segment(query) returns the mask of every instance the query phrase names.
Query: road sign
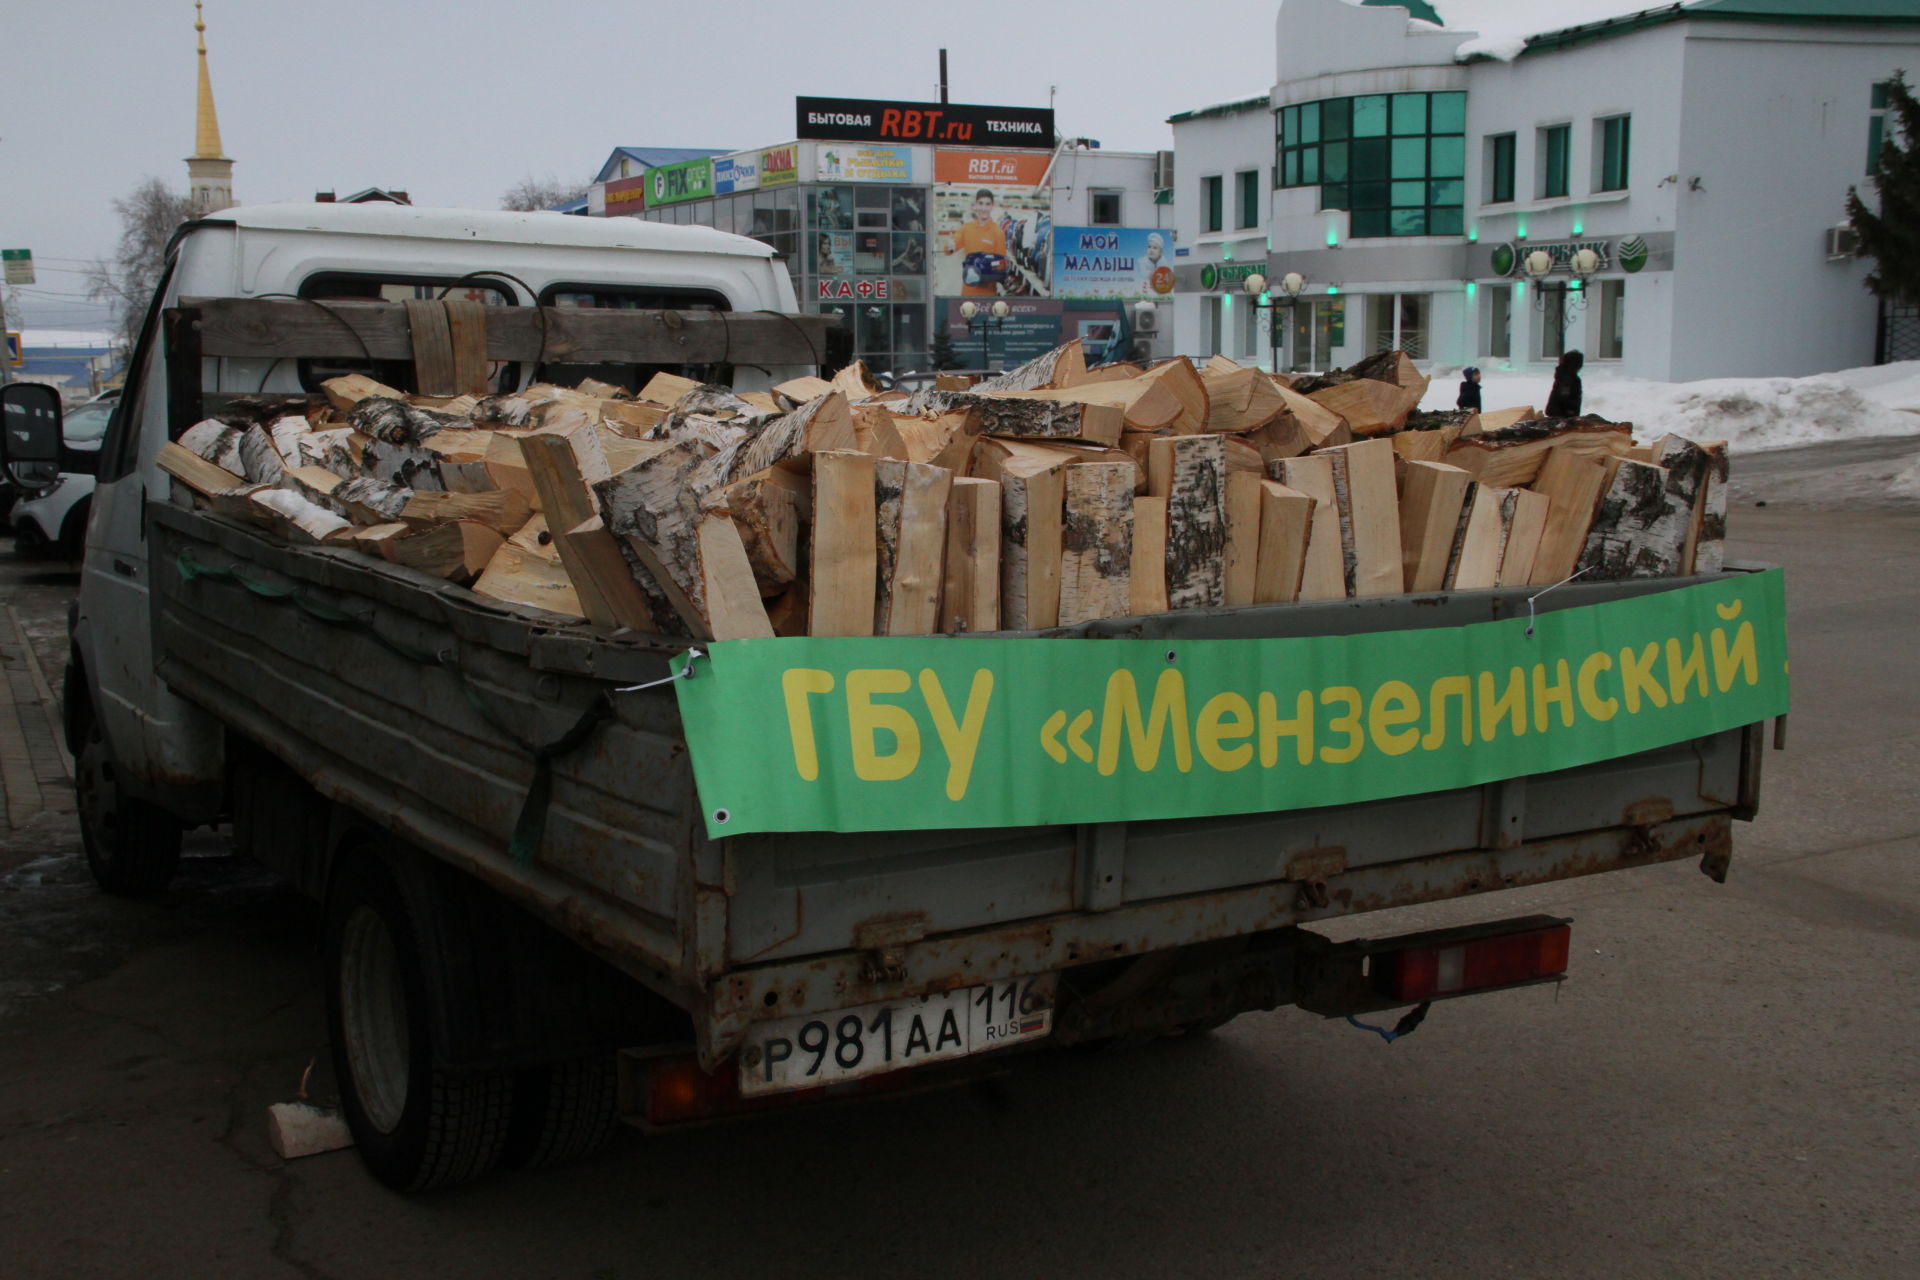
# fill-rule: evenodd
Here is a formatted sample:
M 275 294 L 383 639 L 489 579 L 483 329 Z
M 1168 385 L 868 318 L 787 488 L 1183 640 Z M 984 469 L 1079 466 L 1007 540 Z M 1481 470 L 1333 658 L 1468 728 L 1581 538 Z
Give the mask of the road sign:
M 24 358 L 21 332 L 15 331 L 10 331 L 5 334 L 6 344 L 6 363 L 14 368 L 24 365 Z
M 4 280 L 6 284 L 29 285 L 36 283 L 34 268 L 30 249 L 0 249 L 0 262 L 4 262 Z

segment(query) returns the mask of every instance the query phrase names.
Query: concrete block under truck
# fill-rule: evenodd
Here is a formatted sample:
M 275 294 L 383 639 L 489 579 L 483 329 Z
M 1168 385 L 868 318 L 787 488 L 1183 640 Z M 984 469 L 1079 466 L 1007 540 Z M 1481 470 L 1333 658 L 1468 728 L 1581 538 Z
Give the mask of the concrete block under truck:
M 88 860 L 108 891 L 151 895 L 169 883 L 184 829 L 229 823 L 235 844 L 324 904 L 327 1001 L 338 1086 L 362 1158 L 383 1183 L 415 1190 L 590 1151 L 622 1120 L 653 1129 L 969 1077 L 1044 1047 L 1208 1029 L 1253 1009 L 1364 1016 L 1565 977 L 1570 922 L 1536 915 L 1411 936 L 1333 943 L 1316 921 L 1687 858 L 1723 879 L 1735 820 L 1756 812 L 1765 721 L 1786 711 L 1779 573 L 1738 568 L 1687 577 L 1492 589 L 1110 618 L 1040 634 L 704 642 L 599 626 L 484 597 L 416 570 L 200 507 L 156 465 L 163 447 L 206 418 L 316 403 L 319 380 L 353 369 L 405 390 L 446 349 L 417 306 L 452 295 L 483 304 L 491 389 L 590 377 L 633 387 L 661 368 L 751 391 L 819 370 L 828 326 L 797 311 L 785 266 L 759 243 L 701 229 L 542 215 L 289 206 L 232 210 L 181 229 L 102 452 L 64 695 Z M 7 467 L 60 465 L 57 409 L 19 386 L 6 389 Z

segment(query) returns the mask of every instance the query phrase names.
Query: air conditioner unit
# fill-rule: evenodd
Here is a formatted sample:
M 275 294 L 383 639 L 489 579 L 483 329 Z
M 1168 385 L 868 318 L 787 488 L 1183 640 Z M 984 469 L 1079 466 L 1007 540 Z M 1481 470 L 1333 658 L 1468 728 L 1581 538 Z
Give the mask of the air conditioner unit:
M 1859 246 L 1858 234 L 1851 225 L 1843 224 L 1826 229 L 1826 258 L 1830 261 L 1844 260 L 1858 256 Z
M 1167 150 L 1156 152 L 1154 186 L 1156 190 L 1171 190 L 1174 186 L 1174 152 Z
M 1152 309 L 1142 308 L 1134 315 L 1134 330 L 1137 335 L 1149 335 L 1156 334 L 1159 329 L 1159 316 L 1157 308 Z

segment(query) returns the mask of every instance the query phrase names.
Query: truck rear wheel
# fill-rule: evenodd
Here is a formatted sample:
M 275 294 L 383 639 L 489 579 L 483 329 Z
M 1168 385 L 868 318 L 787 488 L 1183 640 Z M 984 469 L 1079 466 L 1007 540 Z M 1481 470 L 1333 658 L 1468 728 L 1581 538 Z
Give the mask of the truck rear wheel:
M 345 1115 L 363 1160 L 381 1182 L 399 1191 L 417 1191 L 471 1180 L 488 1172 L 499 1160 L 506 1144 L 513 1086 L 510 1074 L 490 1070 L 453 1071 L 438 1066 L 421 938 L 405 896 L 392 875 L 373 856 L 351 857 L 341 867 L 330 900 L 326 934 L 328 1009 L 334 1063 Z
M 98 719 L 88 716 L 81 750 L 75 760 L 76 799 L 83 846 L 91 874 L 103 891 L 124 897 L 148 897 L 163 891 L 171 881 L 179 863 L 182 834 L 179 824 L 169 815 L 152 805 L 125 795 L 117 781 L 115 763 Z
M 610 1140 L 618 1121 L 618 1087 L 616 1058 L 609 1053 L 530 1068 L 516 1073 L 513 1119 L 505 1154 L 506 1163 L 513 1168 L 535 1168 L 575 1160 L 597 1151 Z

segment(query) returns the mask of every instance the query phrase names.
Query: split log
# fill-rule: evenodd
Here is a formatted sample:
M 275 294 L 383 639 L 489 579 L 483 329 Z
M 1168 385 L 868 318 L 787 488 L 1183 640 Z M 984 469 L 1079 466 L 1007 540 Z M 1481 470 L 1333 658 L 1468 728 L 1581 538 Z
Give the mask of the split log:
M 374 397 L 396 400 L 402 399 L 402 393 L 365 375 L 351 374 L 325 380 L 321 384 L 321 388 L 334 412 L 345 415 L 363 400 Z
M 1082 343 L 1076 339 L 1026 362 L 1016 369 L 983 380 L 974 386 L 976 392 L 1026 391 L 1047 388 L 1071 388 L 1084 378 L 1086 368 Z
M 941 606 L 941 631 L 948 633 L 993 631 L 1000 630 L 998 600 L 1001 523 L 1001 493 L 997 482 L 958 476 L 952 482 L 949 496 L 944 578 Z
M 384 544 L 397 538 L 413 536 L 418 532 L 414 527 L 396 521 L 358 527 L 342 537 L 356 549 L 366 554 L 386 559 Z
M 1350 442 L 1354 436 L 1341 415 L 1307 396 L 1276 384 L 1276 388 L 1288 412 L 1306 438 L 1309 451 Z
M 771 416 L 785 411 L 784 407 L 771 392 L 761 391 L 746 391 L 737 393 L 739 399 L 751 406 L 754 411 L 763 415 Z
M 379 544 L 380 553 L 391 562 L 464 585 L 479 577 L 505 540 L 497 531 L 475 522 L 453 522 L 433 527 L 404 537 L 389 538 Z
M 322 507 L 351 522 L 355 519 L 356 510 L 337 495 L 347 482 L 322 467 L 303 467 L 282 471 L 278 484 L 317 506 Z
M 1373 439 L 1326 449 L 1319 455 L 1331 458 L 1345 569 L 1346 594 L 1353 597 L 1399 594 L 1405 590 L 1402 562 L 1402 546 L 1394 450 L 1387 439 Z
M 869 455 L 852 451 L 829 450 L 814 455 L 812 529 L 809 573 L 811 634 L 819 636 L 861 636 L 873 634 L 877 567 L 875 496 L 875 460 Z
M 694 478 L 709 460 L 696 444 L 677 444 L 593 487 L 606 527 L 622 539 L 672 606 L 674 612 L 694 636 L 707 635 L 695 543 L 701 496 L 712 486 L 696 484 Z
M 1224 559 L 1225 544 L 1226 458 L 1222 437 L 1209 435 L 1152 438 L 1148 452 L 1148 494 L 1168 499 L 1165 570 L 1169 609 L 1216 608 L 1225 602 Z
M 256 425 L 250 425 L 242 432 L 238 445 L 246 477 L 251 483 L 276 484 L 285 473 L 287 465 L 266 430 Z
M 573 585 L 557 557 L 535 553 L 508 542 L 497 550 L 471 588 L 476 594 L 514 604 L 527 606 L 577 618 L 586 618 Z
M 240 450 L 241 431 L 215 419 L 206 419 L 187 429 L 178 439 L 178 444 L 203 459 L 236 475 L 244 477 L 246 472 L 245 460 Z
M 735 523 L 724 513 L 708 512 L 699 519 L 696 543 L 699 557 L 702 594 L 707 612 L 709 634 L 713 640 L 772 638 L 775 633 L 764 607 L 754 571 Z
M 1462 434 L 1469 436 L 1503 431 L 1518 424 L 1540 418 L 1540 412 L 1530 407 L 1512 407 L 1503 409 L 1482 412 L 1471 416 L 1463 426 Z
M 1002 539 L 1001 544 L 1000 626 L 1008 630 L 1036 630 L 1058 626 L 1066 467 L 1088 457 L 1111 452 L 1048 446 L 1019 441 L 983 439 L 976 447 L 972 475 L 1001 484 Z
M 1166 612 L 1168 608 L 1166 585 L 1166 544 L 1168 500 L 1162 496 L 1138 495 L 1133 498 L 1134 509 L 1133 542 L 1129 564 L 1129 610 L 1135 616 Z
M 413 496 L 413 490 L 387 484 L 371 477 L 357 476 L 343 481 L 328 495 L 343 507 L 352 518 L 373 523 L 399 522 L 401 513 Z M 325 471 L 324 468 L 301 468 L 290 474 L 305 474 L 308 470 Z
M 1323 454 L 1310 454 L 1303 457 L 1280 460 L 1272 464 L 1270 474 L 1285 486 L 1310 497 L 1314 504 L 1298 599 L 1305 601 L 1337 599 L 1346 597 L 1345 561 L 1334 484 L 1332 459 Z
M 1522 489 L 1513 491 L 1512 518 L 1508 525 L 1495 586 L 1525 585 L 1531 582 L 1549 513 L 1550 501 L 1539 493 Z
M 351 522 L 287 489 L 262 487 L 249 494 L 249 501 L 276 514 L 284 520 L 284 528 L 289 528 L 315 543 L 325 542 L 351 530 Z
M 1118 444 L 1124 427 L 1123 411 L 1112 406 L 1008 397 L 971 396 L 967 398 L 966 407 L 976 412 L 981 434 L 1016 439 L 1044 439 L 1077 440 L 1110 446 Z
M 773 393 L 783 398 L 795 408 L 827 395 L 835 390 L 834 384 L 828 380 L 809 375 L 789 380 L 773 387 Z
M 1548 455 L 1532 485 L 1533 491 L 1549 499 L 1547 521 L 1530 581 L 1534 585 L 1553 585 L 1574 574 L 1601 496 L 1610 481 L 1609 459 L 1556 450 Z
M 524 437 L 504 432 L 491 432 L 482 460 L 490 479 L 497 488 L 517 492 L 538 509 L 544 509 L 526 464 L 521 443 Z
M 778 637 L 804 636 L 808 634 L 807 604 L 809 592 L 804 580 L 794 584 L 781 594 L 765 601 L 769 622 Z
M 664 372 L 654 374 L 637 395 L 636 399 L 670 407 L 678 402 L 682 396 L 698 389 L 702 384 L 692 379 Z
M 245 477 L 206 459 L 180 443 L 168 442 L 161 446 L 157 461 L 160 467 L 194 492 L 208 497 L 229 492 L 246 484 Z
M 510 490 L 495 490 L 490 492 L 473 494 L 416 491 L 401 510 L 399 519 L 410 524 L 436 524 L 453 520 L 477 522 L 507 535 L 524 525 L 533 512 L 523 494 Z
M 906 448 L 909 461 L 941 466 L 959 476 L 967 475 L 969 458 L 979 437 L 973 428 L 968 414 L 960 412 L 941 415 L 931 419 L 895 415 L 894 422 Z
M 1225 513 L 1225 541 L 1223 574 L 1226 605 L 1231 606 L 1251 604 L 1255 599 L 1262 505 L 1262 484 L 1267 483 L 1260 474 L 1248 474 L 1230 471 L 1227 478 Z
M 1228 474 L 1244 474 L 1260 477 L 1265 477 L 1266 462 L 1259 449 L 1240 436 L 1228 434 L 1221 434 L 1216 437 L 1221 441 Z
M 643 434 L 659 424 L 670 411 L 664 406 L 643 402 L 603 401 L 601 405 L 601 419 L 603 423 L 630 437 Z
M 864 404 L 851 408 L 856 448 L 875 457 L 905 461 L 910 459 L 908 448 L 895 423 L 894 415 L 882 405 Z
M 892 575 L 897 557 L 901 515 L 904 498 L 905 462 L 876 457 L 874 469 L 874 499 L 876 518 L 876 587 L 874 605 L 874 635 L 887 635 L 887 620 L 891 612 Z
M 1079 463 L 1066 468 L 1061 544 L 1059 625 L 1068 626 L 1098 618 L 1127 616 L 1131 607 L 1130 571 L 1134 520 L 1133 469 L 1129 463 Z
M 1310 529 L 1315 503 L 1310 496 L 1272 480 L 1259 481 L 1260 516 L 1253 603 L 1290 603 L 1298 599 L 1305 566 Z
M 1140 378 L 1158 383 L 1171 393 L 1181 406 L 1181 412 L 1167 428 L 1176 433 L 1186 434 L 1204 431 L 1209 418 L 1210 408 L 1208 391 L 1191 362 L 1186 357 L 1177 357 L 1151 367 Z
M 1361 377 L 1312 392 L 1309 398 L 1325 408 L 1340 415 L 1355 436 L 1366 437 L 1400 430 L 1418 401 L 1410 398 L 1406 390 L 1392 383 Z
M 1592 420 L 1543 419 L 1493 432 L 1461 436 L 1447 452 L 1443 460 L 1466 470 L 1480 483 L 1496 487 L 1527 486 L 1536 478 L 1550 451 L 1564 450 L 1583 456 L 1624 456 L 1633 446 L 1630 425 Z
M 1475 483 L 1471 487 L 1444 584 L 1448 590 L 1484 589 L 1496 586 L 1508 533 L 1514 515 L 1516 491 Z
M 1695 506 L 1687 553 L 1681 572 L 1685 574 L 1702 574 L 1717 573 L 1723 571 L 1729 472 L 1729 453 L 1725 441 L 1698 442 L 1708 459 L 1706 473 Z
M 1676 576 L 1683 562 L 1686 539 L 1692 525 L 1692 507 L 1698 484 L 1685 475 L 1675 489 L 1669 489 L 1667 468 L 1622 459 L 1608 489 L 1601 500 L 1578 564 L 1588 579 L 1597 580 Z
M 1406 591 L 1423 593 L 1443 590 L 1471 481 L 1464 469 L 1433 461 L 1412 461 L 1407 464 L 1401 507 L 1403 571 Z
M 807 477 L 773 467 L 719 490 L 710 498 L 710 505 L 723 506 L 739 528 L 744 547 L 763 596 L 778 596 L 802 577 L 805 565 L 801 557 L 801 532 L 809 520 L 812 507 L 812 487 Z
M 790 412 L 767 422 L 730 457 L 719 480 L 724 484 L 775 465 L 806 471 L 809 457 L 823 451 L 857 451 L 851 411 L 845 397 L 834 390 Z
M 463 426 L 458 428 L 447 428 L 431 434 L 419 441 L 422 447 L 444 459 L 456 462 L 484 461 L 489 448 L 498 434 L 494 429 Z
M 1123 381 L 1137 378 L 1145 371 L 1142 366 L 1130 362 L 1116 361 L 1096 366 L 1088 369 L 1076 386 L 1084 386 L 1102 382 Z
M 287 467 L 302 466 L 304 461 L 301 451 L 301 442 L 311 429 L 306 417 L 298 415 L 285 415 L 275 420 L 268 430 L 272 443 Z
M 1397 455 L 1409 463 L 1418 462 L 1432 464 L 1441 464 L 1451 443 L 1445 430 L 1416 430 L 1410 429 L 1393 434 L 1389 438 Z M 1458 438 L 1459 431 L 1454 428 L 1454 438 Z
M 418 445 L 441 430 L 471 426 L 471 421 L 408 405 L 403 400 L 380 397 L 370 397 L 360 401 L 347 413 L 347 421 L 354 429 L 376 440 L 395 445 Z
M 838 370 L 830 381 L 831 387 L 840 391 L 852 402 L 860 401 L 878 393 L 879 387 L 874 384 L 863 360 L 855 359 L 852 363 Z
M 583 609 L 591 600 L 594 610 L 587 614 L 589 621 L 599 625 L 650 633 L 660 629 L 655 609 L 613 535 L 607 529 L 601 516 L 595 514 L 572 528 L 555 534 L 555 543 L 579 594 L 584 592 Z
M 943 584 L 949 502 L 954 477 L 950 471 L 926 463 L 901 463 L 903 473 L 897 548 L 885 597 L 887 605 L 884 617 L 876 620 L 878 635 L 931 635 L 941 626 L 941 593 Z
M 1182 405 L 1163 381 L 1133 378 L 1122 381 L 1104 381 L 1084 383 L 1062 390 L 1041 390 L 1005 393 L 1005 398 L 1047 400 L 1052 402 L 1102 406 L 1120 410 L 1125 430 L 1170 431 L 1182 412 Z

